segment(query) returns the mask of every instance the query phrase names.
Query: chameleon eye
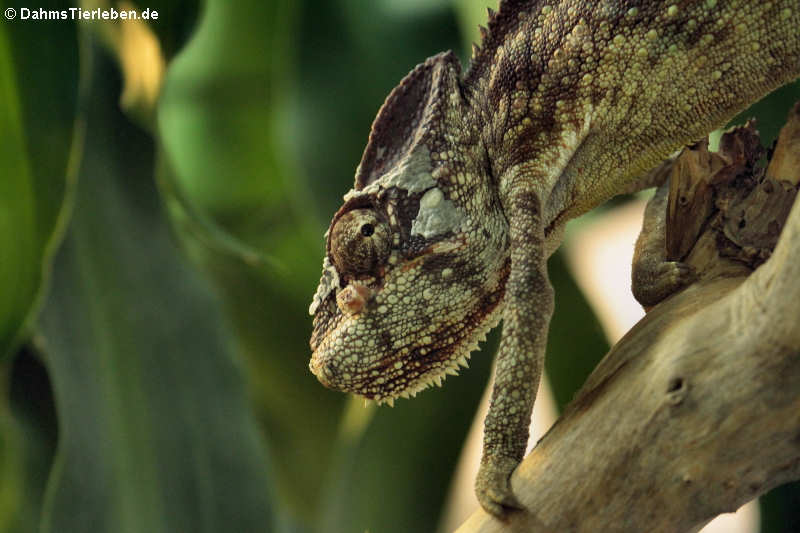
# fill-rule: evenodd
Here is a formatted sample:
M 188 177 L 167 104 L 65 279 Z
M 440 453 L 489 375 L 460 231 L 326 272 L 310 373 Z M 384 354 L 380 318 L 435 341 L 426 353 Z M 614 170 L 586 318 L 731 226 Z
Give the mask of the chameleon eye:
M 391 239 L 388 225 L 380 219 L 375 211 L 371 209 L 355 209 L 342 215 L 336 222 L 332 230 L 330 250 L 335 264 L 343 274 L 357 275 L 372 274 L 376 268 L 387 260 L 390 250 Z

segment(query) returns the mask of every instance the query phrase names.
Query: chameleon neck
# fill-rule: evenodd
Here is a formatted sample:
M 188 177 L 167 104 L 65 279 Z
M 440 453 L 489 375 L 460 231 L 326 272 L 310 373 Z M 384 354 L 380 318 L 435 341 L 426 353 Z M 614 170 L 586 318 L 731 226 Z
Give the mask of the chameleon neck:
M 503 181 L 535 180 L 533 187 L 545 198 L 544 222 L 552 227 L 590 209 L 611 197 L 621 186 L 655 165 L 669 153 L 720 126 L 753 101 L 795 77 L 800 65 L 799 39 L 800 7 L 796 0 L 751 1 L 747 0 L 650 1 L 601 1 L 588 8 L 584 1 L 542 2 L 502 1 L 499 12 L 492 16 L 481 49 L 477 49 L 464 83 L 481 120 L 481 132 L 492 167 L 492 174 L 499 177 L 502 194 Z

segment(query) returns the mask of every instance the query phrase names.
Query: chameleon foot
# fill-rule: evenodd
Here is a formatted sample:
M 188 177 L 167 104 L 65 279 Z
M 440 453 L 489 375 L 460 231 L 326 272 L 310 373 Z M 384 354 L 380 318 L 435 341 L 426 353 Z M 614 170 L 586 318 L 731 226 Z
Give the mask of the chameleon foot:
M 652 265 L 634 265 L 633 280 L 633 293 L 636 299 L 645 307 L 651 307 L 685 286 L 693 280 L 695 276 L 693 268 L 684 262 L 665 261 Z
M 519 462 L 511 458 L 490 458 L 486 460 L 482 460 L 480 466 L 476 480 L 475 488 L 478 501 L 485 511 L 503 521 L 510 512 L 524 508 L 513 493 L 510 484 L 510 477 Z

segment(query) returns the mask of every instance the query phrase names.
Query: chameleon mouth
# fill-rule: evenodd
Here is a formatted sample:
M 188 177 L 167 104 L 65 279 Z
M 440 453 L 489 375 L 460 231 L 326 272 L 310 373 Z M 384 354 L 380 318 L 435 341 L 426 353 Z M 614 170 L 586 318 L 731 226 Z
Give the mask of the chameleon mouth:
M 400 356 L 396 353 L 382 353 L 378 350 L 365 351 L 342 358 L 342 347 L 351 344 L 342 339 L 347 336 L 338 329 L 316 346 L 309 364 L 310 370 L 324 386 L 339 391 L 351 393 L 377 403 L 393 406 L 395 399 L 414 397 L 420 392 L 434 385 L 441 387 L 448 375 L 458 375 L 462 368 L 468 368 L 470 356 L 486 338 L 487 333 L 496 326 L 501 317 L 500 296 L 483 316 L 467 320 L 474 327 L 463 327 L 457 332 L 450 332 L 455 337 L 452 344 L 438 348 L 427 346 L 417 346 Z M 373 361 L 373 364 L 357 365 L 358 360 Z M 339 325 L 346 330 L 346 322 Z
M 491 317 L 480 326 L 478 330 L 474 332 L 469 341 L 458 347 L 452 356 L 442 361 L 440 365 L 426 372 L 420 376 L 404 389 L 398 390 L 385 396 L 367 398 L 375 401 L 379 405 L 386 404 L 393 407 L 395 399 L 411 399 L 424 390 L 433 386 L 441 387 L 447 376 L 458 376 L 461 369 L 469 369 L 469 361 L 471 354 L 479 348 L 479 343 L 486 341 L 486 335 L 500 322 L 501 312 L 494 312 Z

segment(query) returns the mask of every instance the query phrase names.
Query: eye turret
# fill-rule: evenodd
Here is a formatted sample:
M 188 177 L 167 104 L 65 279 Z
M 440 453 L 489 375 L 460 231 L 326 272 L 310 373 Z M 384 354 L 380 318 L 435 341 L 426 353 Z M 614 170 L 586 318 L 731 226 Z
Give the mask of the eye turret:
M 332 257 L 341 274 L 355 276 L 368 275 L 374 273 L 377 267 L 387 261 L 390 252 L 391 244 L 390 229 L 386 223 L 378 217 L 377 213 L 371 209 L 355 209 L 342 215 L 336 222 L 332 230 L 330 248 Z

